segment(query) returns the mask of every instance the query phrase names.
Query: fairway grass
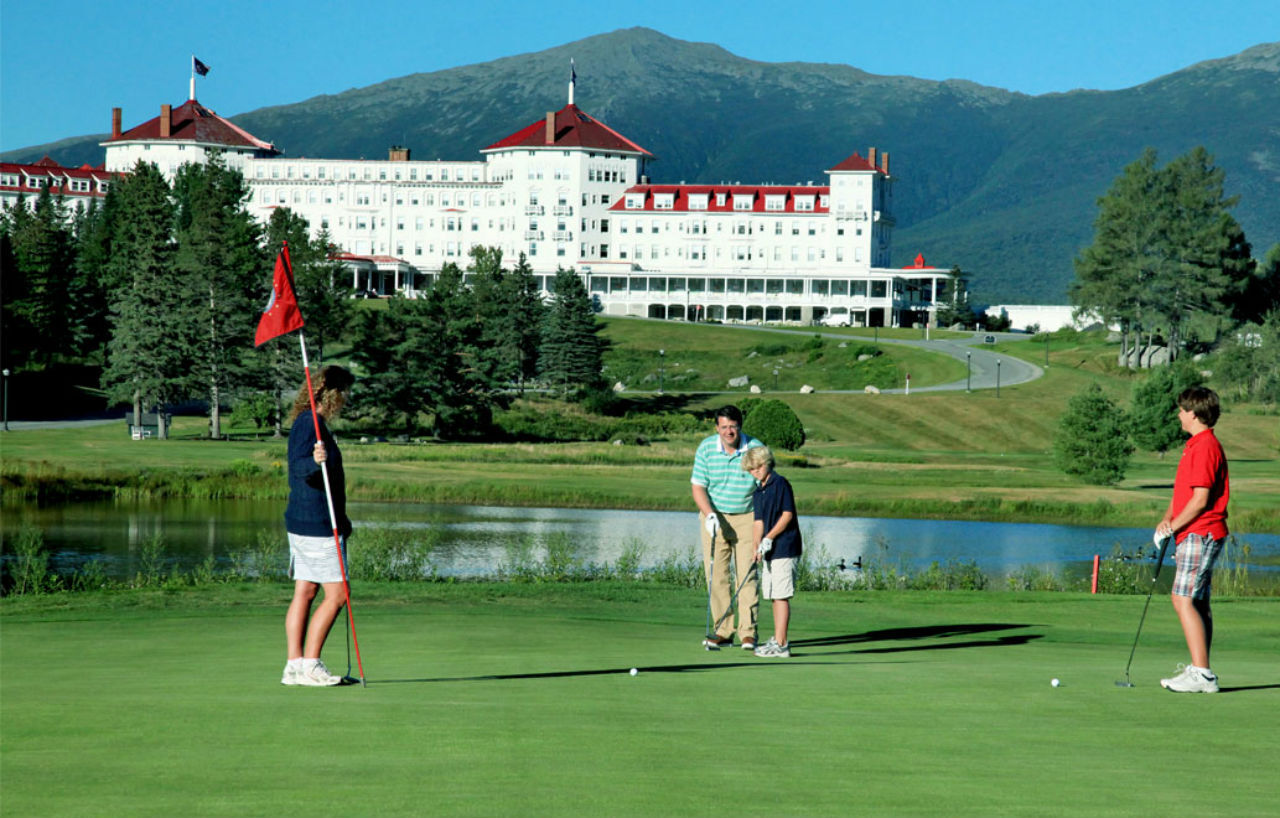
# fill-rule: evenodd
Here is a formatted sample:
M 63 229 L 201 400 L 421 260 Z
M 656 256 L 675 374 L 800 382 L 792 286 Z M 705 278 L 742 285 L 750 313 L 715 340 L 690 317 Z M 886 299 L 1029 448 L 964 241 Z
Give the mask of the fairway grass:
M 1175 695 L 1157 687 L 1186 651 L 1165 599 L 1154 600 L 1133 665 L 1134 689 L 1118 689 L 1144 599 L 1064 594 L 843 592 L 800 594 L 794 605 L 792 660 L 765 661 L 736 648 L 711 654 L 700 648 L 706 601 L 702 592 L 635 585 L 356 584 L 353 592 L 368 688 L 304 689 L 280 686 L 286 585 L 218 586 L 179 592 L 143 591 L 4 600 L 0 660 L 0 775 L 4 787 L 0 813 L 6 816 L 597 815 L 1263 816 L 1275 814 L 1275 775 L 1266 771 L 1280 749 L 1280 601 L 1219 599 L 1214 663 L 1225 689 L 1218 695 Z M 343 635 L 336 630 L 324 655 L 332 670 L 347 666 Z

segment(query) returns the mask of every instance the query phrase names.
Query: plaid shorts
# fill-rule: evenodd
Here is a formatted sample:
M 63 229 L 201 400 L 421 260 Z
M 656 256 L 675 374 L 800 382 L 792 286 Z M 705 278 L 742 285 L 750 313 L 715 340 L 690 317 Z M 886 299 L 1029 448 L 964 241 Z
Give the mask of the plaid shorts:
M 1189 533 L 1176 547 L 1175 558 L 1176 571 L 1171 594 L 1206 600 L 1210 597 L 1213 568 L 1221 552 L 1224 541 Z

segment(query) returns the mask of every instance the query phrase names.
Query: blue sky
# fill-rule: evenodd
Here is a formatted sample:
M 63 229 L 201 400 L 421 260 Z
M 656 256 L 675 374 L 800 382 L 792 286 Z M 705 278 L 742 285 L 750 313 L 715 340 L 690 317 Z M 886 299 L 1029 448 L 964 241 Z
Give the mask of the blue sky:
M 621 28 L 643 25 L 680 39 L 715 43 L 740 56 L 769 62 L 800 61 L 848 64 L 875 74 L 900 74 L 932 79 L 959 78 L 1027 93 L 1130 87 L 1201 61 L 1229 56 L 1259 43 L 1280 40 L 1280 19 L 1273 0 L 1225 0 L 1196 4 L 1158 0 L 977 0 L 872 2 L 812 0 L 798 3 L 647 0 L 641 3 L 603 3 L 597 0 L 534 3 L 505 0 L 384 0 L 374 3 L 287 0 L 174 3 L 134 0 L 0 0 L 0 150 L 110 130 L 110 108 L 122 106 L 126 128 L 156 114 L 161 103 L 185 101 L 192 53 L 213 68 L 199 83 L 197 97 L 225 116 L 364 86 L 412 73 L 440 70 L 543 49 Z M 579 77 L 587 78 L 592 67 L 579 64 Z

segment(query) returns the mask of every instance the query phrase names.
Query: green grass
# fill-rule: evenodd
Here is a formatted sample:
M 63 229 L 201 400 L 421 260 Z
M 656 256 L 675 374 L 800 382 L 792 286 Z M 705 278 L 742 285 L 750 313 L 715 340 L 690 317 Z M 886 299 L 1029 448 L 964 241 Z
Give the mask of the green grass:
M 1214 696 L 1178 696 L 1159 690 L 1156 680 L 1186 656 L 1168 605 L 1152 606 L 1133 665 L 1134 689 L 1119 689 L 1142 599 L 1065 594 L 850 592 L 800 595 L 793 610 L 794 659 L 767 663 L 736 649 L 712 654 L 699 649 L 706 601 L 701 592 L 622 585 L 421 585 L 355 583 L 356 613 L 368 687 L 316 690 L 280 686 L 285 586 L 220 586 L 176 593 L 143 591 L 5 600 L 1 659 L 3 816 L 279 816 L 316 810 L 348 815 L 754 815 L 1145 816 L 1177 812 L 1234 818 L 1274 814 L 1274 784 L 1259 762 L 1279 752 L 1276 600 L 1218 600 L 1215 663 L 1227 690 Z M 1195 786 L 1180 786 L 1175 763 L 1197 747 Z M 338 671 L 346 666 L 343 636 L 334 633 L 325 660 Z
M 749 391 L 750 386 L 729 390 L 728 379 L 746 376 L 764 391 L 796 392 L 806 384 L 818 390 L 861 390 L 869 384 L 882 389 L 902 387 L 907 373 L 916 387 L 950 382 L 965 378 L 965 365 L 953 359 L 912 348 L 893 345 L 875 346 L 871 333 L 855 335 L 846 330 L 847 341 L 829 337 L 818 338 L 811 332 L 779 333 L 761 329 L 728 328 L 717 325 L 606 318 L 602 335 L 613 344 L 605 358 L 605 377 L 612 383 L 620 381 L 630 389 L 655 390 L 662 384 L 667 391 Z M 923 339 L 921 330 L 885 330 L 884 337 Z M 859 355 L 878 353 L 874 359 L 858 362 Z M 816 330 L 827 336 L 825 327 Z

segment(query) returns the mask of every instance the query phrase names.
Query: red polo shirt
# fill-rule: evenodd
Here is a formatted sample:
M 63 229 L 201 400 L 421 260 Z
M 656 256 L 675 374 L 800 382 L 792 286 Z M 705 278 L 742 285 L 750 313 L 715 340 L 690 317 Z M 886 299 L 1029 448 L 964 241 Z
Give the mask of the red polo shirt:
M 1208 429 L 1193 436 L 1186 442 L 1177 470 L 1173 493 L 1173 507 L 1175 517 L 1192 498 L 1194 488 L 1204 487 L 1209 489 L 1208 504 L 1203 512 L 1176 536 L 1180 543 L 1189 533 L 1220 540 L 1228 535 L 1226 522 L 1229 493 L 1228 465 L 1223 450 L 1212 429 Z

